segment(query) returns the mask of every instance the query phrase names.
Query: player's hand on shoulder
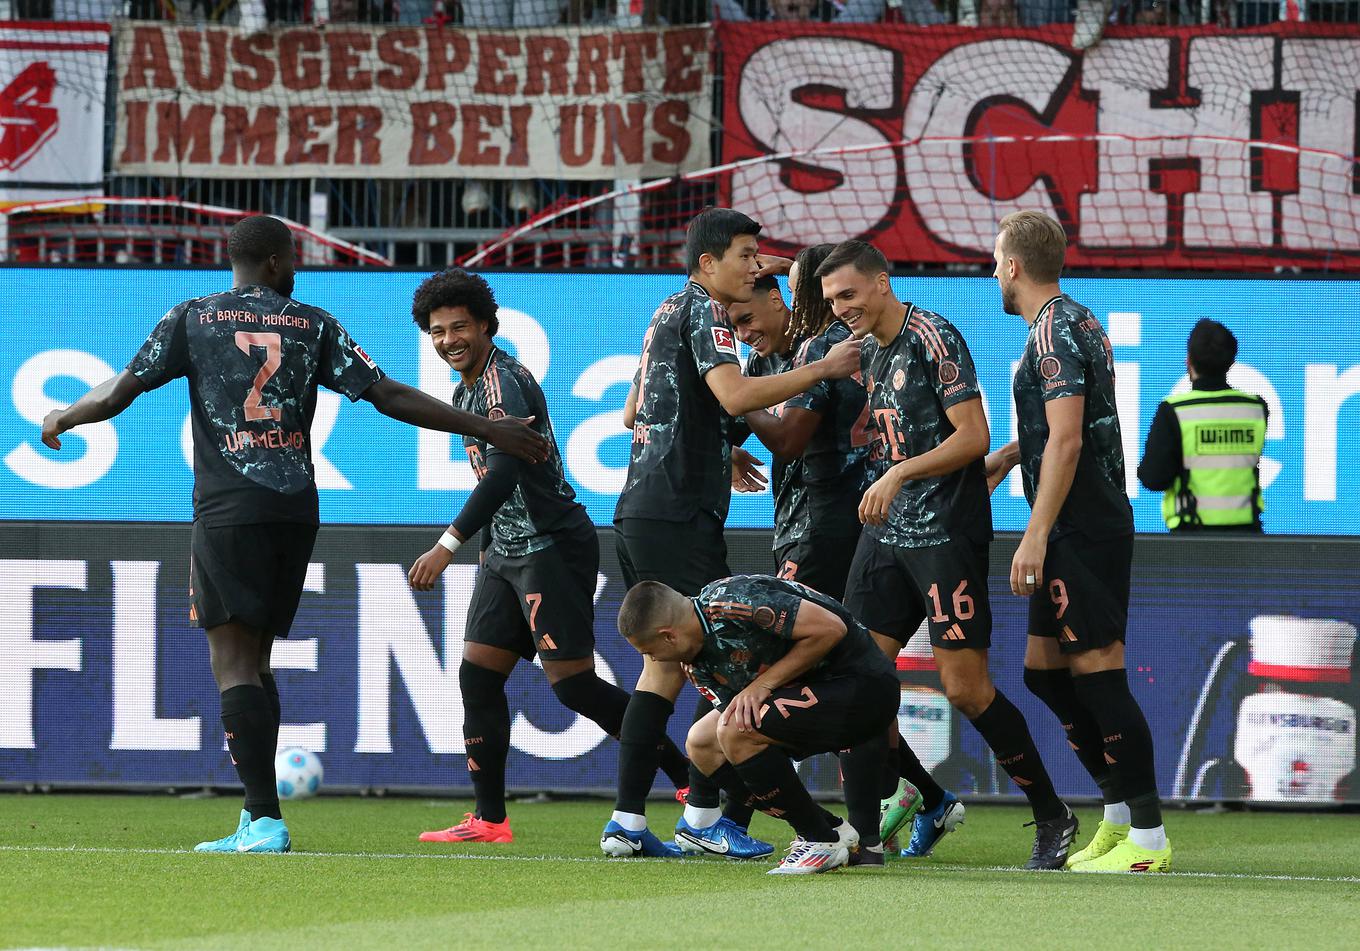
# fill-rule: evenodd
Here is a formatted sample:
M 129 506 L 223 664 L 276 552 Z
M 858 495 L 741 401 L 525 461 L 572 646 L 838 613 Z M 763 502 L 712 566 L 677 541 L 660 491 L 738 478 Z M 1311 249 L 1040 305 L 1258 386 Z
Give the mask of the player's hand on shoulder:
M 422 591 L 432 590 L 437 580 L 453 559 L 453 553 L 436 543 L 431 549 L 418 558 L 408 573 L 408 583 L 413 590 Z
M 794 262 L 792 259 L 775 255 L 763 254 L 757 254 L 758 269 L 757 278 L 772 275 L 788 274 Z
M 861 340 L 851 337 L 832 346 L 821 360 L 817 361 L 824 379 L 844 379 L 850 377 L 861 370 L 860 355 Z
M 768 483 L 767 476 L 759 469 L 764 464 L 751 453 L 740 447 L 733 446 L 731 452 L 731 484 L 734 491 L 744 493 L 762 492 Z
M 892 503 L 902 487 L 903 481 L 894 466 L 878 478 L 864 494 L 859 507 L 859 516 L 861 523 L 869 525 L 879 525 L 885 523 Z
M 488 441 L 497 448 L 532 463 L 543 462 L 549 458 L 551 451 L 551 444 L 546 438 L 530 427 L 537 417 L 520 418 L 507 416 L 500 419 L 490 420 L 488 426 Z
M 64 409 L 54 409 L 48 413 L 44 419 L 42 430 L 42 442 L 51 449 L 61 450 L 60 434 L 66 431 L 66 427 L 62 425 L 61 419 Z
M 733 698 L 721 715 L 720 726 L 734 725 L 739 732 L 750 732 L 756 730 L 760 724 L 762 711 L 771 692 L 768 688 L 754 682 Z

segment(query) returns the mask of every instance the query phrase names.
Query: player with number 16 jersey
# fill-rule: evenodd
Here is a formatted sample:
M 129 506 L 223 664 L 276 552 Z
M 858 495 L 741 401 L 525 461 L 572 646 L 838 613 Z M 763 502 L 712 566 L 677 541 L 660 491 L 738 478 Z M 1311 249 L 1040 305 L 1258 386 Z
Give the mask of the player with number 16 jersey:
M 856 336 L 869 337 L 861 354 L 872 420 L 879 432 L 878 479 L 865 494 L 859 514 L 866 525 L 847 582 L 846 607 L 875 633 L 884 649 L 894 655 L 925 620 L 947 698 L 976 728 L 1031 805 L 1038 832 L 1028 868 L 1061 868 L 1077 821 L 1056 794 L 1021 713 L 992 682 L 988 668 L 992 621 L 988 591 L 990 504 L 984 463 L 990 436 L 972 359 L 961 333 L 944 317 L 895 298 L 881 252 L 862 242 L 844 242 L 819 265 L 824 293 Z M 905 855 L 927 856 L 945 830 L 962 820 L 963 806 L 912 760 L 899 761 L 899 774 L 920 791 L 923 799 Z M 893 833 L 891 817 L 879 834 L 886 840 Z

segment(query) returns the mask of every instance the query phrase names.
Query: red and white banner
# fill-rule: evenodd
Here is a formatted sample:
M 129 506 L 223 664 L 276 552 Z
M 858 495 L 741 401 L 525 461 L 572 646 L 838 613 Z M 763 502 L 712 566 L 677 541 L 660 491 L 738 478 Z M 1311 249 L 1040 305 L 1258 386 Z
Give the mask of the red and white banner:
M 723 162 L 778 156 L 736 167 L 726 179 L 723 200 L 757 217 L 773 250 L 860 236 L 873 241 L 891 260 L 935 263 L 989 260 L 999 218 L 1017 209 L 1039 209 L 1058 217 L 1070 231 L 1069 266 L 1253 268 L 1287 265 L 1336 268 L 1360 265 L 1360 180 L 1356 171 L 1360 38 L 1354 28 L 1299 24 L 1255 30 L 1112 28 L 1102 43 L 1084 54 L 1070 49 L 1071 26 L 1023 30 L 722 23 L 716 30 L 724 65 Z
M 12 186 L 29 185 L 48 198 L 52 189 L 68 186 L 88 191 L 102 189 L 104 144 L 104 107 L 110 31 L 107 24 L 22 22 L 0 23 L 0 200 L 22 200 L 27 190 Z
M 237 30 L 129 22 L 117 29 L 118 107 L 114 163 L 118 173 L 236 178 L 244 173 L 277 177 L 431 178 L 436 177 L 594 179 L 655 177 L 702 168 L 709 164 L 711 72 L 707 29 L 618 30 L 572 29 L 469 31 L 434 28 L 305 27 L 247 34 Z

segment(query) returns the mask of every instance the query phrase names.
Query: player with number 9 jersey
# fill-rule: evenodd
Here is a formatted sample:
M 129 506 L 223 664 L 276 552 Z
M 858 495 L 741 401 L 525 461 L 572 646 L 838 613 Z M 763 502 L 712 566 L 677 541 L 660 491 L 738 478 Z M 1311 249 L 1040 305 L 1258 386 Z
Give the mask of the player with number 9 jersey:
M 879 435 L 877 479 L 861 501 L 860 516 L 866 525 L 847 582 L 846 607 L 878 636 L 880 644 L 894 655 L 924 620 L 948 700 L 979 731 L 1003 768 L 1028 798 L 1039 832 L 1028 868 L 1059 868 L 1067 855 L 1053 853 L 1047 844 L 1054 837 L 1069 843 L 1077 822 L 1056 793 L 1020 711 L 995 686 L 987 669 L 992 625 L 988 588 L 989 546 L 992 534 L 985 464 L 990 437 L 971 354 L 960 332 L 946 318 L 895 297 L 882 253 L 861 241 L 840 244 L 818 267 L 825 295 L 856 336 L 868 338 L 861 353 L 871 414 Z M 905 855 L 927 856 L 961 805 L 914 762 L 902 761 L 899 773 L 924 796 Z

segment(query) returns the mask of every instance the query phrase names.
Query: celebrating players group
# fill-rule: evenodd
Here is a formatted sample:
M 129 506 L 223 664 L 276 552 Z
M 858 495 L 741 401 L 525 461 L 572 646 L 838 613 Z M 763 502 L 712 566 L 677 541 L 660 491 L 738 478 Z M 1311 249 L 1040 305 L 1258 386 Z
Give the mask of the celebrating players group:
M 461 434 L 479 482 L 455 520 L 408 572 L 412 589 L 430 590 L 461 546 L 478 535 L 481 552 L 460 672 L 467 764 L 477 808 L 452 828 L 421 834 L 422 842 L 512 842 L 504 782 L 511 723 L 504 686 L 517 660 L 538 657 L 557 698 L 619 740 L 618 798 L 599 842 L 608 856 L 708 854 L 755 860 L 775 851 L 747 832 L 754 809 L 789 822 L 795 838 L 772 874 L 811 874 L 847 865 L 882 866 L 888 850 L 923 858 L 964 821 L 964 803 L 933 779 L 897 730 L 896 654 L 924 623 L 947 698 L 976 728 L 1032 807 L 1036 836 L 1026 868 L 1101 872 L 1168 871 L 1172 860 L 1156 790 L 1150 730 L 1126 682 L 1124 650 L 1133 538 L 1109 341 L 1097 317 L 1059 290 L 1067 238 L 1056 220 L 1022 211 L 1000 221 L 994 254 L 1003 310 L 1030 325 L 1013 384 L 1019 439 L 989 454 L 990 434 L 968 345 L 946 318 L 896 298 L 883 254 L 861 240 L 809 247 L 792 260 L 758 254 L 759 224 L 738 211 L 713 207 L 696 216 L 686 232 L 687 284 L 654 311 L 624 415 L 633 437 L 628 475 L 615 512 L 616 552 L 628 589 L 617 619 L 620 632 L 644 659 L 631 696 L 594 672 L 593 598 L 600 557 L 596 530 L 565 478 L 543 391 L 526 367 L 496 345 L 497 303 L 483 278 L 454 267 L 426 279 L 414 294 L 413 318 L 460 379 L 451 407 L 385 376 L 329 313 L 292 300 L 294 249 L 287 226 L 263 215 L 242 219 L 229 238 L 235 289 L 173 307 L 123 372 L 44 420 L 44 442 L 58 449 L 63 431 L 117 415 L 141 393 L 187 375 L 192 405 L 195 480 L 190 619 L 206 630 L 228 746 L 246 791 L 237 831 L 196 847 L 203 852 L 284 852 L 292 845 L 278 805 L 273 768 L 281 711 L 269 660 L 273 638 L 286 637 L 300 598 L 319 518 L 308 436 L 318 383 L 413 425 Z M 1078 819 L 1056 793 L 1023 716 L 988 675 L 990 492 L 1018 464 L 1032 513 L 1011 565 L 1010 590 L 1029 601 L 1024 683 L 1054 713 L 1105 802 L 1097 833 L 1077 852 Z M 743 444 L 753 436 L 773 453 L 774 575 L 729 576 L 723 530 L 732 491 L 761 490 L 767 479 Z M 847 819 L 813 802 L 793 762 L 820 752 L 840 755 Z M 660 769 L 686 804 L 669 842 L 648 831 L 645 804 Z M 682 752 L 667 736 L 666 725 L 686 680 L 703 696 Z M 787 272 L 791 309 L 774 276 Z M 743 373 L 736 341 L 752 349 Z

